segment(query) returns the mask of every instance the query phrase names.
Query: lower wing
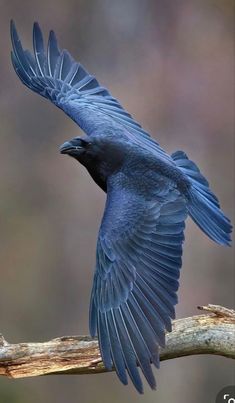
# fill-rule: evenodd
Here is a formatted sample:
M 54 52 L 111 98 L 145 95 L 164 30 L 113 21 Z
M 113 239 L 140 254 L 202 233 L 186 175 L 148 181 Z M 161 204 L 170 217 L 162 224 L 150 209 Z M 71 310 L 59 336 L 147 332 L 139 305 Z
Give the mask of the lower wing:
M 184 238 L 184 222 L 187 216 L 185 201 L 177 190 L 172 190 L 160 201 L 148 201 L 127 192 L 117 191 L 108 196 L 104 215 L 100 230 L 97 247 L 97 261 L 90 307 L 90 330 L 93 337 L 97 332 L 103 361 L 107 369 L 115 368 L 118 376 L 123 384 L 128 384 L 128 374 L 137 390 L 143 394 L 143 387 L 138 368 L 139 366 L 151 388 L 155 389 L 156 383 L 151 367 L 152 363 L 159 368 L 159 346 L 164 346 L 165 340 L 165 330 L 171 331 L 171 319 L 175 317 L 174 306 L 177 302 L 177 296 L 179 273 L 181 265 L 182 245 Z

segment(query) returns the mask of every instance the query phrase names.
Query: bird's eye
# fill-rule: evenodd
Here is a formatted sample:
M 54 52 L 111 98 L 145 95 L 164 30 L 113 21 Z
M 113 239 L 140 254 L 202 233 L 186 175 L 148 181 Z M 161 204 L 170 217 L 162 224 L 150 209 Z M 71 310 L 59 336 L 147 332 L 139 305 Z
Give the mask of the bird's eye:
M 91 146 L 91 142 L 88 141 L 83 139 L 80 139 L 81 143 L 81 145 L 85 148 L 89 148 Z
M 93 144 L 90 142 L 85 141 L 84 144 L 85 142 L 84 146 L 87 148 L 88 148 Z

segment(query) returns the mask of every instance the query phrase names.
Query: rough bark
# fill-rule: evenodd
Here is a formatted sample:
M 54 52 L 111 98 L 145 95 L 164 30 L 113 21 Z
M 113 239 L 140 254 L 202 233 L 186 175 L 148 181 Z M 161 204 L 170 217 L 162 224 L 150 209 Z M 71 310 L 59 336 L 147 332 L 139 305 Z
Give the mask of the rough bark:
M 97 340 L 93 340 L 86 336 L 68 336 L 57 338 L 47 342 L 10 344 L 0 334 L 0 375 L 12 378 L 18 378 L 54 374 L 89 374 L 103 372 L 105 371 L 100 355 Z M 166 347 L 161 350 L 160 360 L 165 360 L 185 356 L 199 354 L 214 354 L 235 359 L 235 311 L 215 305 L 209 305 L 205 307 L 197 307 L 209 313 L 177 320 L 173 322 L 173 328 L 172 332 L 166 334 Z

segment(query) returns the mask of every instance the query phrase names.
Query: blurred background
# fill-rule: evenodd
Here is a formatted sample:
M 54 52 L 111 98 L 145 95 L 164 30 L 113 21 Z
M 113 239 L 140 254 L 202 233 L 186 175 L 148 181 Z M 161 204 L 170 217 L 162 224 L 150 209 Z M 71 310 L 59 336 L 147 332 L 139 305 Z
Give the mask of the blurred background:
M 220 200 L 224 210 L 233 220 L 234 174 L 234 2 L 229 0 L 124 0 L 115 1 L 57 0 L 51 1 L 21 0 L 0 0 L 0 58 L 1 80 L 0 103 L 0 160 L 0 226 L 0 330 L 9 342 L 44 341 L 57 336 L 88 333 L 88 310 L 95 258 L 96 238 L 106 197 L 76 161 L 60 155 L 57 149 L 62 142 L 80 134 L 79 128 L 56 107 L 23 86 L 14 72 L 10 60 L 9 19 L 14 19 L 25 47 L 32 48 L 32 25 L 35 20 L 40 22 L 45 36 L 52 27 L 58 35 L 60 47 L 64 47 L 107 87 L 169 153 L 181 148 L 197 162 Z M 150 391 L 146 385 L 144 396 L 138 396 L 131 385 L 127 387 L 122 386 L 114 373 L 78 376 L 56 376 L 18 380 L 0 379 L 0 403 L 65 403 L 69 402 L 94 403 L 143 402 L 206 403 L 215 401 L 215 396 L 221 388 L 234 382 L 234 363 L 222 357 L 200 356 L 176 359 L 162 363 L 161 370 L 157 371 L 158 388 L 156 392 Z M 212 303 L 234 307 L 234 293 L 233 249 L 216 246 L 188 219 L 177 311 L 178 318 L 197 314 L 197 305 Z

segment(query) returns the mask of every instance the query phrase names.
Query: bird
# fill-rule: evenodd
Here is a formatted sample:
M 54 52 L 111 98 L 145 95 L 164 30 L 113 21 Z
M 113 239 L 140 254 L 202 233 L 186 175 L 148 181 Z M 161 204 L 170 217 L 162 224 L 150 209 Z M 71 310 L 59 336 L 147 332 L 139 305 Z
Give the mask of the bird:
M 37 21 L 33 27 L 33 52 L 23 49 L 14 22 L 11 20 L 11 37 L 12 45 L 11 58 L 14 69 L 19 78 L 27 87 L 49 100 L 66 113 L 82 130 L 84 134 L 64 143 L 60 148 L 60 153 L 72 157 L 85 167 L 97 185 L 107 194 L 104 212 L 98 235 L 94 276 L 90 302 L 89 323 L 91 337 L 98 337 L 99 347 L 104 365 L 107 370 L 114 368 L 121 382 L 126 385 L 130 379 L 137 391 L 143 394 L 143 376 L 152 389 L 156 389 L 156 379 L 152 367 L 159 368 L 159 349 L 165 347 L 165 333 L 172 331 L 172 321 L 175 317 L 175 306 L 178 301 L 177 293 L 178 289 L 184 238 L 185 221 L 189 216 L 208 237 L 218 244 L 227 246 L 231 244 L 232 224 L 220 207 L 218 199 L 210 188 L 207 180 L 194 162 L 189 159 L 185 152 L 177 151 L 170 155 L 164 150 L 99 82 L 80 63 L 75 61 L 68 51 L 60 49 L 54 32 L 50 31 L 47 46 L 45 48 L 42 32 Z

